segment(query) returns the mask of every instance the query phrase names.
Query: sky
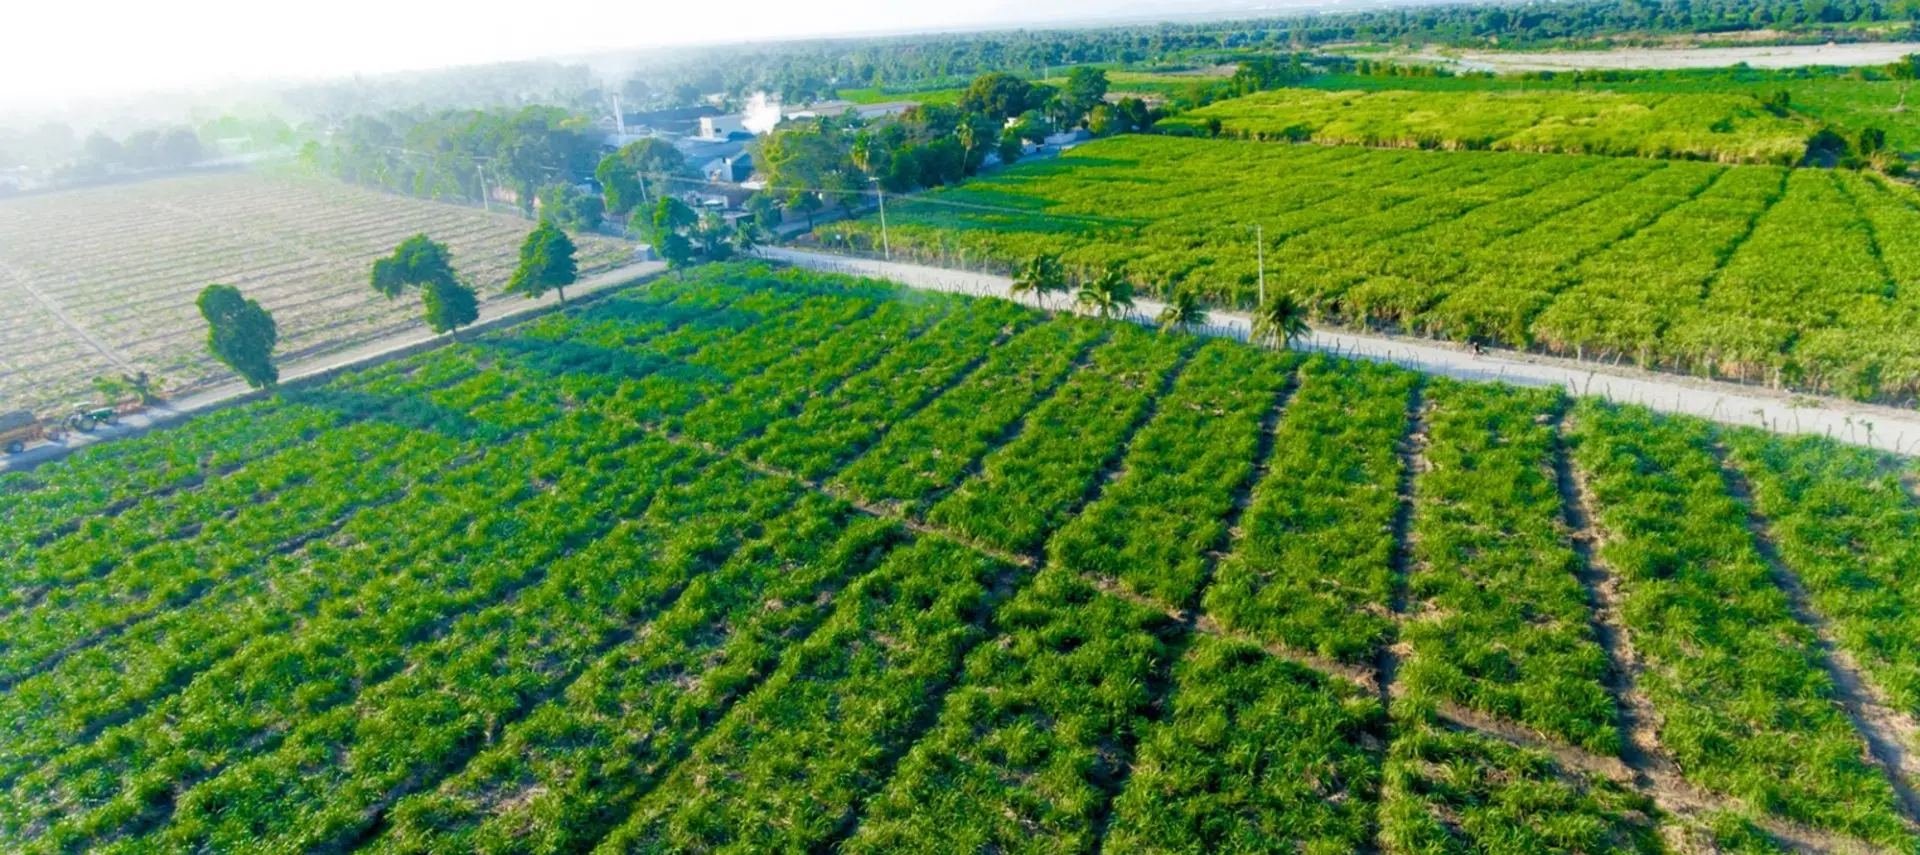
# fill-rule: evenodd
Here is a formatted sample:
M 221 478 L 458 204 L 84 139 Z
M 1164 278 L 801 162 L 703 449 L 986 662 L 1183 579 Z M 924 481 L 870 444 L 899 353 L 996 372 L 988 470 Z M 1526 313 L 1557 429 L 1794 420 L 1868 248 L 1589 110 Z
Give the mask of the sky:
M 554 0 L 328 0 L 293 4 L 262 0 L 12 0 L 0 10 L 0 103 L 47 107 L 76 97 L 378 73 L 662 45 L 773 40 L 836 34 L 997 27 L 1046 22 L 1179 13 L 1194 8 L 1190 0 L 969 0 L 960 3 L 919 0 Z

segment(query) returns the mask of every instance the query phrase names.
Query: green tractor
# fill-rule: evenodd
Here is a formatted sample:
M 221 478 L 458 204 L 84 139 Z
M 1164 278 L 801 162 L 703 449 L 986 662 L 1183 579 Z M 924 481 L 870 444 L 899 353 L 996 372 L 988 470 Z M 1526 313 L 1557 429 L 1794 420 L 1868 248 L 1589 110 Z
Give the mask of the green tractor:
M 83 433 L 90 433 L 102 425 L 112 425 L 117 423 L 117 412 L 111 407 L 97 407 L 87 404 L 76 404 L 73 412 L 65 421 L 66 428 L 71 431 Z

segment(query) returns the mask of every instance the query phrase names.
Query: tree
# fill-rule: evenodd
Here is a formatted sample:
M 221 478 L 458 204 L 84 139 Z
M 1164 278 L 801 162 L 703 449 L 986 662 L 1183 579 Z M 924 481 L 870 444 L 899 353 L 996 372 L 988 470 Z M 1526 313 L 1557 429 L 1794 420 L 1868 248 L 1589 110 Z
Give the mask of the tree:
M 1289 350 L 1295 341 L 1309 334 L 1311 330 L 1306 321 L 1307 315 L 1305 307 L 1288 295 L 1282 294 L 1271 299 L 1257 308 L 1254 314 L 1251 333 L 1253 342 Z
M 414 235 L 397 245 L 393 253 L 374 262 L 371 277 L 372 288 L 389 299 L 397 298 L 409 288 L 419 288 L 442 282 L 452 283 L 456 280 L 449 251 L 445 245 L 431 240 L 425 233 Z
M 723 262 L 731 258 L 734 252 L 732 241 L 736 233 L 734 229 L 726 224 L 721 214 L 716 211 L 708 211 L 701 219 L 700 223 L 694 234 L 700 253 L 706 260 L 714 262 Z
M 682 269 L 691 264 L 695 251 L 693 243 L 684 232 L 699 225 L 699 218 L 692 208 L 676 198 L 664 195 L 656 207 L 653 219 L 653 238 L 655 251 L 674 269 Z
M 1020 115 L 1034 105 L 1030 103 L 1033 87 L 1027 81 L 1015 75 L 1003 72 L 992 72 L 975 78 L 960 99 L 959 106 L 963 111 L 983 115 L 997 122 Z
M 583 191 L 570 183 L 560 182 L 544 186 L 538 196 L 539 208 L 543 221 L 551 221 L 577 232 L 597 231 L 606 209 L 601 197 Z
M 454 332 L 478 319 L 478 299 L 472 289 L 459 281 L 452 265 L 450 252 L 444 244 L 433 241 L 424 234 L 416 234 L 398 245 L 392 255 L 376 260 L 372 268 L 371 282 L 374 289 L 390 299 L 396 298 L 410 288 L 421 289 L 425 320 L 436 333 Z
M 743 218 L 735 225 L 732 240 L 735 253 L 749 255 L 765 242 L 763 228 L 752 218 Z
M 511 294 L 522 294 L 531 299 L 537 299 L 550 289 L 558 293 L 561 306 L 565 305 L 564 287 L 576 283 L 578 273 L 575 255 L 576 247 L 565 232 L 549 221 L 543 221 L 522 241 L 519 263 L 504 292 Z
M 1032 294 L 1044 309 L 1049 294 L 1065 292 L 1068 288 L 1064 271 L 1057 256 L 1049 255 L 1037 255 L 1027 260 L 1018 270 L 1010 291 L 1013 295 Z
M 437 334 L 454 333 L 456 338 L 458 328 L 469 325 L 478 319 L 478 297 L 471 288 L 457 282 L 435 283 L 425 288 L 422 294 L 426 323 Z
M 1206 311 L 1198 296 L 1190 290 L 1182 289 L 1174 294 L 1156 319 L 1157 324 L 1162 332 L 1169 332 L 1176 329 L 1188 333 L 1195 327 L 1207 325 L 1209 319 Z
M 998 153 L 1003 165 L 1011 165 L 1021 157 L 1023 152 L 1023 143 L 1019 136 L 1013 129 L 1010 128 L 1002 132 L 998 145 Z
M 1111 265 L 1100 276 L 1082 285 L 1076 298 L 1078 304 L 1101 318 L 1122 318 L 1134 307 L 1133 287 L 1126 277 L 1124 268 L 1119 265 Z
M 1067 123 L 1072 124 L 1087 114 L 1096 106 L 1102 103 L 1108 91 L 1109 83 L 1103 70 L 1086 66 L 1081 66 L 1073 69 L 1068 78 L 1061 99 L 1067 111 Z
M 200 312 L 209 324 L 208 347 L 213 356 L 236 372 L 253 388 L 269 388 L 277 384 L 278 372 L 272 360 L 272 353 L 277 341 L 277 328 L 271 314 L 256 301 L 245 298 L 236 287 L 214 284 L 203 289 L 196 302 Z
M 686 167 L 684 157 L 672 144 L 657 138 L 648 138 L 630 144 L 600 160 L 594 174 L 601 184 L 607 210 L 617 215 L 625 215 L 640 205 L 648 203 L 652 195 L 658 195 L 663 179 L 683 173 Z M 649 193 L 648 184 L 649 178 L 654 186 L 653 193 Z

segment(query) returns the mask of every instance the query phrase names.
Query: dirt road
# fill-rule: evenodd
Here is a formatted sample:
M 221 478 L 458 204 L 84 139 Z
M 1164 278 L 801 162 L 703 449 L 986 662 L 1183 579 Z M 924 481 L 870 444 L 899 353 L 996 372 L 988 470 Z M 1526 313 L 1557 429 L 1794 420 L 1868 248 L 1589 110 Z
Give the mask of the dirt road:
M 1777 392 L 1768 389 L 1508 351 L 1488 351 L 1478 357 L 1461 348 L 1438 342 L 1358 333 L 1317 330 L 1295 347 L 1384 362 L 1431 374 L 1469 381 L 1496 381 L 1529 386 L 1560 386 L 1574 394 L 1595 395 L 1614 402 L 1641 404 L 1659 411 L 1703 417 L 1724 424 L 1758 427 L 1782 433 L 1816 433 L 1854 444 L 1907 454 L 1920 453 L 1920 412 Z M 983 296 L 1007 297 L 1011 281 L 1005 277 L 910 264 L 884 262 L 768 246 L 758 251 L 767 259 L 825 271 L 886 278 L 912 287 Z M 1214 311 L 1206 334 L 1246 339 L 1251 327 L 1247 315 Z M 1149 324 L 1164 304 L 1139 299 L 1131 320 Z M 1065 298 L 1055 298 L 1053 308 L 1059 308 Z

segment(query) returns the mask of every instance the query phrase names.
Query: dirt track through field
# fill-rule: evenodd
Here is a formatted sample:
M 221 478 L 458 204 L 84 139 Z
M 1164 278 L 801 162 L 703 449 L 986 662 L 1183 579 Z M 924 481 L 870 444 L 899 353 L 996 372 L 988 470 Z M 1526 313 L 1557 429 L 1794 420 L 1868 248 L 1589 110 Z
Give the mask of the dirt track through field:
M 135 373 L 137 369 L 103 340 L 82 326 L 58 304 L 32 285 L 29 279 L 10 264 L 0 261 L 0 268 L 15 285 L 107 360 L 129 374 Z
M 1920 413 L 1910 410 L 1779 392 L 1767 388 L 1648 372 L 1630 368 L 1509 351 L 1491 351 L 1479 356 L 1450 343 L 1344 331 L 1317 330 L 1295 345 L 1299 349 L 1390 363 L 1412 370 L 1472 382 L 1501 382 L 1534 387 L 1559 386 L 1576 395 L 1592 395 L 1616 403 L 1644 405 L 1657 411 L 1694 416 L 1723 424 L 1760 428 L 1782 434 L 1822 434 L 1841 442 L 1904 454 L 1920 454 Z M 1010 297 L 1011 279 L 996 275 L 766 246 L 758 251 L 762 258 L 812 269 L 888 279 L 915 288 L 1006 298 L 1037 306 L 1033 300 Z M 1213 310 L 1203 334 L 1246 340 L 1252 323 L 1247 315 Z M 1128 320 L 1149 325 L 1165 304 L 1140 298 Z

